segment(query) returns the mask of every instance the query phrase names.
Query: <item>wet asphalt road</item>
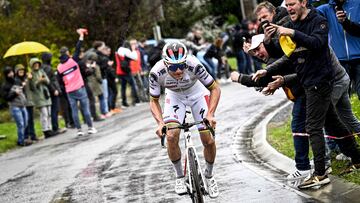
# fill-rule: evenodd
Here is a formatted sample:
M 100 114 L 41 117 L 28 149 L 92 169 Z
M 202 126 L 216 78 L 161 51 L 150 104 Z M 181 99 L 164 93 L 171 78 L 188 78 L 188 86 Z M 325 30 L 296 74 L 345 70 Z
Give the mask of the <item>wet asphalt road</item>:
M 81 137 L 76 137 L 74 130 L 69 130 L 66 134 L 55 137 L 25 148 L 17 149 L 0 156 L 0 202 L 136 202 L 191 202 L 188 196 L 178 196 L 173 191 L 174 175 L 171 164 L 167 157 L 166 151 L 160 147 L 160 142 L 155 134 L 156 124 L 146 103 L 136 107 L 132 107 L 104 122 L 94 124 L 100 132 L 95 135 L 88 135 Z M 250 88 L 246 88 L 236 84 L 222 85 L 222 95 L 217 114 L 217 155 L 214 173 L 219 185 L 220 193 L 219 197 L 213 200 L 206 197 L 206 201 L 211 202 L 307 202 L 312 201 L 304 195 L 285 186 L 280 180 L 285 175 L 270 170 L 258 163 L 248 154 L 245 146 L 241 156 L 242 162 L 235 161 L 234 152 L 233 135 L 240 126 L 250 118 L 263 109 L 265 104 L 275 104 L 284 98 L 283 92 L 279 92 L 273 96 L 266 97 Z M 202 148 L 199 137 L 193 137 L 198 151 L 201 155 Z

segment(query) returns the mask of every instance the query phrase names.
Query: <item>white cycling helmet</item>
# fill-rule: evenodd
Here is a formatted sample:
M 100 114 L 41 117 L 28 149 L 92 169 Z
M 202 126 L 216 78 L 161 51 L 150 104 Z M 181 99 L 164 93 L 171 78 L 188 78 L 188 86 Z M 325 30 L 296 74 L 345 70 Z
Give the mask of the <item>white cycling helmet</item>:
M 166 63 L 171 64 L 177 64 L 184 63 L 186 62 L 187 54 L 187 49 L 185 45 L 179 41 L 173 41 L 165 44 L 162 51 L 162 57 Z

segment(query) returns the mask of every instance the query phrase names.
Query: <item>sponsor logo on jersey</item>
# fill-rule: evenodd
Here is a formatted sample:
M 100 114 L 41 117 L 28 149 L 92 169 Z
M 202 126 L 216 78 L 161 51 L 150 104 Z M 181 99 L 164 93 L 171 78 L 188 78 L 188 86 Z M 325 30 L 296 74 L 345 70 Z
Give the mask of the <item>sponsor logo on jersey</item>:
M 158 82 L 158 77 L 155 73 L 151 72 L 149 78 L 150 83 Z

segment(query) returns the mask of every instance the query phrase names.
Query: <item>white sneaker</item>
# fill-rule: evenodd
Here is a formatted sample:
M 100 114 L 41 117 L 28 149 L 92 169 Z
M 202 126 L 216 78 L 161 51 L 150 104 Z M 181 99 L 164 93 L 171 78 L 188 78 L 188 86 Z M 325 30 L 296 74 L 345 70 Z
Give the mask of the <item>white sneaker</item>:
M 185 177 L 180 177 L 182 178 L 177 178 L 175 182 L 175 192 L 179 195 L 186 194 L 187 192 L 187 188 L 185 182 Z
M 77 136 L 83 136 L 84 134 L 84 133 L 80 128 L 77 133 Z
M 347 156 L 342 153 L 341 153 L 337 155 L 336 155 L 335 159 L 341 161 L 351 160 L 351 158 Z
M 98 132 L 94 127 L 92 127 L 88 129 L 88 134 L 94 134 Z
M 331 162 L 329 163 L 325 163 L 325 174 L 329 174 L 333 172 L 332 171 Z
M 219 193 L 219 192 L 218 188 L 217 183 L 214 177 L 210 177 L 212 178 L 204 178 L 206 179 L 206 183 L 208 188 L 208 193 L 210 198 L 214 198 L 218 197 Z
M 294 180 L 303 179 L 309 176 L 311 172 L 311 170 L 306 170 L 302 171 L 300 170 L 296 170 L 296 171 L 290 174 L 285 178 L 288 180 Z

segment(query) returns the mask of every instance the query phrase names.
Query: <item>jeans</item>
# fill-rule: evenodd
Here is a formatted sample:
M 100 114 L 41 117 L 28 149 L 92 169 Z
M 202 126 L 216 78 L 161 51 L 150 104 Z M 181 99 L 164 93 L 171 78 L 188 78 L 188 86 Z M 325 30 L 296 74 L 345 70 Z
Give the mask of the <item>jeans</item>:
M 360 123 L 353 113 L 352 110 L 349 96 L 347 92 L 349 88 L 350 82 L 349 76 L 346 74 L 339 80 L 335 81 L 334 85 L 333 86 L 333 91 L 331 97 L 332 101 L 334 104 L 336 108 L 337 114 L 338 114 L 340 119 L 345 125 L 352 133 L 356 133 L 360 132 Z M 327 159 L 331 160 L 330 159 L 331 151 L 338 152 L 339 152 L 339 148 L 337 145 L 335 140 L 331 138 L 326 138 L 327 149 Z
M 208 69 L 210 70 L 208 70 L 211 76 L 215 79 L 216 79 L 217 68 L 213 60 L 211 59 L 213 58 L 208 58 L 204 57 L 204 59 L 208 65 Z
M 356 133 L 360 132 L 360 123 L 359 121 L 354 114 L 351 107 L 351 104 L 349 96 L 347 93 L 348 87 L 349 89 L 350 81 L 349 77 L 346 73 L 343 78 L 335 82 L 334 86 L 333 87 L 333 91 L 331 97 L 334 104 L 336 108 L 336 110 L 341 120 L 352 133 Z
M 16 123 L 17 128 L 18 140 L 18 144 L 24 144 L 25 136 L 25 130 L 27 123 L 28 119 L 27 112 L 25 107 L 19 107 L 11 106 L 10 108 L 11 114 L 13 117 Z
M 296 168 L 299 170 L 308 170 L 311 168 L 309 158 L 308 156 L 309 152 L 309 137 L 305 130 L 306 122 L 306 99 L 303 95 L 302 97 L 298 97 L 294 102 L 292 113 L 291 130 L 292 128 L 294 146 L 295 150 L 295 158 Z
M 323 175 L 325 172 L 325 143 L 323 135 L 323 127 L 325 127 L 326 132 L 333 136 L 338 137 L 342 137 L 346 136 L 350 134 L 350 132 L 339 119 L 334 106 L 332 102 L 331 103 L 332 84 L 322 84 L 315 86 L 305 88 L 306 100 L 306 131 L 310 137 L 310 141 L 314 156 L 315 171 L 315 175 Z M 360 157 L 359 152 L 356 148 L 356 144 L 353 136 L 342 139 L 337 139 L 336 141 L 339 147 L 344 154 L 352 158 L 353 163 L 360 163 Z
M 137 94 L 134 80 L 132 76 L 130 75 L 121 75 L 123 76 L 119 76 L 121 81 L 121 90 L 122 104 L 124 105 L 128 105 L 127 100 L 126 93 L 126 89 L 127 83 L 129 83 L 131 87 L 131 91 L 134 101 L 133 99 L 133 103 L 137 103 L 140 102 Z
M 59 128 L 58 121 L 59 105 L 60 105 L 59 102 L 59 97 L 57 96 L 52 96 L 51 99 L 52 104 L 51 107 L 51 119 L 52 129 L 53 131 L 57 131 Z
M 80 101 L 82 111 L 84 115 L 86 124 L 87 124 L 89 128 L 93 126 L 90 114 L 89 107 L 89 102 L 86 91 L 85 87 L 80 88 L 80 89 L 67 93 L 71 107 L 73 120 L 74 120 L 75 127 L 78 129 L 81 129 L 81 125 L 79 119 L 78 113 L 78 109 L 77 102 Z
M 26 107 L 27 115 L 27 123 L 25 131 L 25 139 L 28 139 L 29 135 L 31 139 L 34 140 L 36 139 L 36 137 L 34 125 L 33 107 L 34 106 L 28 106 Z
M 99 95 L 100 104 L 100 108 L 101 114 L 105 114 L 109 112 L 108 101 L 108 84 L 107 79 L 103 79 L 102 82 L 102 84 L 103 94 Z

